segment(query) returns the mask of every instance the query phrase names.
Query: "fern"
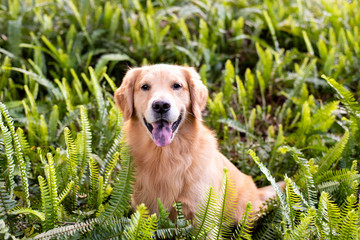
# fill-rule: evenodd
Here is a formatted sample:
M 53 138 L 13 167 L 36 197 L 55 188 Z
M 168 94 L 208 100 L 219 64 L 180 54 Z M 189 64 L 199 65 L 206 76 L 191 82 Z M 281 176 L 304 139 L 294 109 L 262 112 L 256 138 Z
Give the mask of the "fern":
M 104 160 L 104 164 L 100 172 L 103 176 L 105 176 L 105 172 L 108 167 L 109 163 L 113 161 L 114 155 L 115 153 L 120 152 L 121 148 L 120 147 L 121 145 L 122 135 L 120 132 L 120 134 L 116 136 L 113 142 L 113 143 L 107 153 Z
M 11 195 L 7 193 L 7 192 L 3 185 L 2 187 L 2 182 L 0 182 L 0 220 L 6 220 L 7 223 L 13 233 L 14 233 L 13 228 L 13 224 L 11 219 L 10 218 L 11 210 L 15 208 L 16 204 L 16 201 L 12 199 L 12 197 Z
M 38 218 L 42 221 L 45 221 L 45 214 L 39 211 L 33 210 L 34 209 L 24 208 L 17 207 L 13 208 L 10 212 L 10 214 L 14 215 L 23 214 L 30 214 L 37 217 Z
M 334 79 L 326 77 L 325 75 L 322 75 L 322 78 L 326 80 L 329 85 L 339 94 L 340 98 L 340 100 L 344 105 L 350 114 L 355 116 L 358 119 L 360 119 L 360 108 L 359 104 L 355 99 L 352 93 L 344 88 L 341 84 L 337 83 Z
M 4 124 L 1 113 L 0 115 L 0 128 L 3 136 L 3 140 L 5 147 L 5 151 L 7 162 L 7 176 L 8 190 L 11 197 L 13 194 L 13 189 L 15 188 L 14 173 L 15 169 L 15 165 L 13 157 L 14 153 L 14 150 L 12 142 L 12 138 L 10 133 L 8 129 Z
M 92 137 L 89 120 L 88 117 L 86 108 L 84 106 L 80 106 L 80 113 L 82 130 L 81 131 L 81 138 L 82 148 L 81 157 L 79 163 L 80 170 L 79 171 L 79 178 L 81 183 L 82 183 L 84 179 L 83 177 L 86 170 L 86 165 L 88 164 L 91 153 Z
M 56 181 L 56 175 L 54 163 L 52 154 L 48 152 L 47 156 L 48 160 L 48 164 L 45 167 L 46 178 L 47 180 L 49 191 L 50 196 L 51 200 L 51 207 L 54 215 L 55 214 L 57 213 L 58 205 L 58 196 L 57 189 L 58 187 Z M 52 216 L 55 217 L 56 215 Z
M 157 219 L 156 215 L 154 214 L 150 216 L 147 214 L 149 214 L 147 209 L 144 204 L 140 204 L 137 208 L 137 210 L 131 217 L 131 221 L 130 219 L 129 225 L 125 230 L 124 235 L 130 240 L 145 239 L 149 239 L 156 235 L 154 233 L 156 229 L 156 225 Z
M 111 160 L 109 161 L 103 174 L 104 180 L 104 182 L 103 189 L 105 193 L 105 191 L 110 180 L 111 175 L 114 169 L 116 164 L 118 161 L 120 155 L 117 151 L 113 156 Z
M 42 206 L 42 211 L 45 215 L 45 220 L 43 223 L 43 227 L 45 231 L 46 231 L 54 227 L 56 213 L 56 209 L 53 208 L 53 201 L 51 198 L 50 191 L 49 193 L 49 188 L 45 180 L 42 176 L 38 176 L 39 185 L 40 189 Z
M 34 237 L 34 240 L 38 240 L 51 239 L 62 236 L 64 237 L 68 237 L 72 236 L 76 233 L 80 232 L 81 233 L 89 232 L 89 231 L 93 230 L 94 226 L 97 222 L 97 220 L 95 219 L 91 219 L 84 222 L 76 223 L 71 225 L 55 228 L 48 231 L 42 233 Z
M 243 214 L 240 221 L 237 226 L 233 235 L 232 239 L 238 239 L 238 240 L 242 239 L 246 239 L 251 240 L 251 233 L 254 222 L 254 221 L 251 202 L 248 202 L 246 206 L 245 212 Z
M 91 67 L 89 67 L 89 71 L 93 88 L 93 94 L 95 97 L 97 105 L 98 108 L 97 108 L 99 116 L 99 120 L 101 124 L 104 123 L 107 115 L 107 110 L 105 107 L 104 97 L 103 97 L 102 93 L 102 89 L 100 86 L 99 81 L 96 76 L 93 68 Z
M 90 195 L 89 199 L 90 201 L 90 205 L 94 205 L 96 203 L 98 186 L 99 184 L 99 171 L 96 163 L 94 159 L 90 157 L 89 161 L 90 179 Z
M 110 200 L 108 204 L 105 208 L 105 210 L 101 216 L 101 222 L 102 222 L 111 217 L 116 216 L 122 216 L 128 207 L 128 203 L 131 199 L 130 195 L 133 190 L 133 184 L 135 180 L 134 177 L 134 169 L 132 165 L 132 161 L 129 152 L 129 148 L 125 144 L 122 148 L 121 152 L 122 166 L 122 170 L 119 171 L 118 176 L 118 180 L 114 187 Z
M 60 204 L 68 195 L 72 189 L 74 184 L 74 181 L 70 180 L 72 181 L 68 182 L 65 188 L 59 196 L 58 199 L 58 204 Z
M 281 205 L 282 213 L 284 222 L 288 225 L 290 225 L 290 214 L 287 207 L 285 197 L 281 190 L 279 186 L 276 182 L 274 178 L 266 167 L 262 164 L 257 156 L 254 151 L 250 150 L 248 152 L 260 169 L 265 175 L 267 179 L 268 179 L 275 190 L 278 197 L 280 201 Z
M 328 150 L 325 156 L 320 160 L 319 164 L 319 168 L 316 174 L 315 173 L 315 178 L 316 178 L 321 174 L 330 169 L 332 165 L 338 161 L 348 141 L 349 137 L 349 131 L 345 131 L 345 132 L 341 140 L 335 144 L 332 148 Z
M 21 144 L 15 131 L 15 127 L 14 126 L 13 121 L 5 105 L 1 102 L 0 103 L 0 110 L 4 117 L 9 128 L 13 142 L 15 147 L 15 151 L 17 158 L 21 176 L 22 187 L 24 194 L 24 201 L 25 207 L 30 207 L 29 192 L 29 188 L 26 164 L 23 157 L 23 153 L 22 151 Z
M 232 181 L 229 176 L 229 170 L 224 168 L 224 174 L 220 197 L 219 208 L 218 212 L 216 214 L 216 227 L 213 234 L 214 239 L 219 239 L 222 237 L 229 238 L 231 235 L 231 228 L 234 223 L 233 218 L 233 214 L 236 210 L 237 199 L 235 191 L 234 183 Z
M 315 208 L 311 207 L 308 211 L 306 215 L 304 214 L 303 213 L 301 220 L 300 218 L 300 222 L 292 231 L 285 235 L 285 239 L 300 240 L 306 239 L 307 238 L 309 239 L 311 235 L 312 228 L 311 226 L 313 223 L 316 215 L 316 211 Z
M 324 230 L 325 235 L 326 233 L 326 237 L 330 238 L 330 239 L 338 236 L 336 232 L 337 225 L 340 219 L 340 210 L 336 205 L 330 198 L 329 194 L 325 192 L 322 192 L 319 200 L 318 215 L 318 219 L 320 220 L 321 224 L 320 223 L 317 225 L 323 225 L 321 226 Z
M 285 175 L 286 190 L 285 188 L 286 194 L 286 199 L 288 210 L 288 211 L 290 214 L 290 220 L 291 218 L 290 225 L 291 229 L 294 229 L 295 227 L 294 223 L 298 220 L 300 211 L 303 210 L 301 198 L 298 194 L 296 194 L 293 188 L 292 181 L 286 176 Z
M 199 206 L 195 214 L 195 224 L 194 231 L 192 234 L 192 239 L 202 239 L 208 237 L 211 232 L 215 226 L 216 222 L 217 214 L 217 198 L 214 191 L 213 187 L 210 187 L 208 191 L 206 192 L 205 197 Z

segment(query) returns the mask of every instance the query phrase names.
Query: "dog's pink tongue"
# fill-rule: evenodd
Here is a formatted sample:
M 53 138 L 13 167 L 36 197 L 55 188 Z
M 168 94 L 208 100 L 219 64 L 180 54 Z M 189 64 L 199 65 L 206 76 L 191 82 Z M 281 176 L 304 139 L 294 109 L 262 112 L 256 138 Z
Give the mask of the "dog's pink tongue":
M 172 136 L 172 131 L 168 122 L 163 120 L 160 120 L 152 124 L 153 128 L 152 133 L 154 141 L 157 146 L 163 147 L 169 144 Z

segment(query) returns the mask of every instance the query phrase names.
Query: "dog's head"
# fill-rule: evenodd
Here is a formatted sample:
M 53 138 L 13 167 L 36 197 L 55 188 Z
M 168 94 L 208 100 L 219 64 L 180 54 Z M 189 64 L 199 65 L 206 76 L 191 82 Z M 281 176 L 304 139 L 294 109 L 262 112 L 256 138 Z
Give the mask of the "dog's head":
M 201 112 L 205 107 L 208 94 L 207 88 L 203 84 L 198 73 L 192 68 L 172 65 L 162 64 L 130 69 L 126 74 L 120 87 L 115 93 L 115 101 L 122 111 L 123 115 L 125 121 L 135 118 L 139 119 L 157 146 L 163 147 L 171 143 L 178 130 L 187 117 L 193 117 L 201 120 Z

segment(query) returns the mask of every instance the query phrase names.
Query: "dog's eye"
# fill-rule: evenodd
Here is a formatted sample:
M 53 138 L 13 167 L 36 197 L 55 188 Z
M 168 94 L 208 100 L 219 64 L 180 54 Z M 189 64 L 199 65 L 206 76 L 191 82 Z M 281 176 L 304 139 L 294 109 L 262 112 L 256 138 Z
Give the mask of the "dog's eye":
M 175 90 L 177 90 L 181 88 L 182 87 L 181 84 L 177 83 L 176 83 L 171 87 Z
M 150 87 L 148 84 L 143 84 L 141 87 L 142 90 L 147 91 L 151 88 Z

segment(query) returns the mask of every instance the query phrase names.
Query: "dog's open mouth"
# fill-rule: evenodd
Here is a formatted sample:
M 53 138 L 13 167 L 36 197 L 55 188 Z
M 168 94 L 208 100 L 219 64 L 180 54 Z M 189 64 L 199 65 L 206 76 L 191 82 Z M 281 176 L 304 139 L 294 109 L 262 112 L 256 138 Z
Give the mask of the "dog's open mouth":
M 168 145 L 171 141 L 173 137 L 173 136 L 177 129 L 182 119 L 181 113 L 179 117 L 175 122 L 171 123 L 169 122 L 165 119 L 161 119 L 155 122 L 151 123 L 151 124 L 147 122 L 145 118 L 143 119 L 146 127 L 152 135 L 154 141 L 157 146 L 163 147 Z

